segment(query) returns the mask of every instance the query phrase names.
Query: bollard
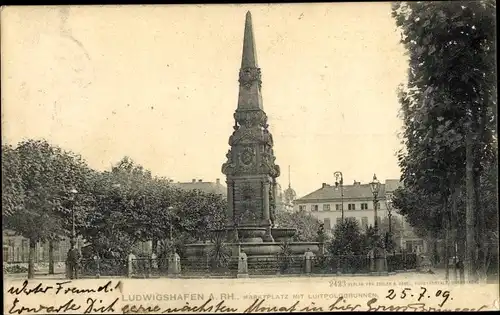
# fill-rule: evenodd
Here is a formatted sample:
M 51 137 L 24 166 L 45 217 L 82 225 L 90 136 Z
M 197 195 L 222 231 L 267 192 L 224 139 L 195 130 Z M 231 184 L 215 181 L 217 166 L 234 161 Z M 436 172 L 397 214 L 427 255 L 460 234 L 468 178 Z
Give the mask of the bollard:
M 129 277 L 129 278 L 133 276 L 133 263 L 135 259 L 135 255 L 132 253 L 130 253 L 128 257 L 128 264 L 127 277 Z
M 314 253 L 308 248 L 306 252 L 304 254 L 304 263 L 305 273 L 309 275 L 311 273 L 312 269 L 312 260 L 314 256 Z
M 96 264 L 96 276 L 98 280 L 100 277 L 100 260 L 98 256 L 96 254 L 94 257 L 94 260 Z
M 248 265 L 247 256 L 246 254 L 242 249 L 239 254 L 238 261 L 238 269 L 237 278 L 247 278 L 249 277 L 248 272 Z

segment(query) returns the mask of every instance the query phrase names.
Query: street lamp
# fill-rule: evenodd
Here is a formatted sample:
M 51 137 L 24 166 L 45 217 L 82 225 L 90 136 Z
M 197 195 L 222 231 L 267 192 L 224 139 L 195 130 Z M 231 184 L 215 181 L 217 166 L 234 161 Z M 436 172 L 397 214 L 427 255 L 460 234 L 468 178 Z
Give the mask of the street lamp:
M 75 244 L 76 235 L 75 228 L 75 218 L 74 211 L 76 194 L 79 192 L 74 188 L 70 190 L 71 196 L 71 205 L 72 223 L 72 232 L 70 242 L 73 244 Z
M 70 239 L 70 247 L 67 254 L 66 265 L 66 276 L 70 279 L 74 279 L 78 277 L 77 271 L 78 255 L 76 254 L 75 243 L 76 234 L 75 229 L 75 217 L 74 213 L 75 199 L 78 191 L 74 188 L 69 191 L 70 195 L 69 200 L 70 201 L 69 206 L 71 207 L 72 225 L 72 231 Z
M 388 213 L 389 225 L 389 232 L 391 235 L 392 231 L 392 220 L 391 222 L 392 214 L 392 208 L 393 210 L 392 203 L 392 198 L 389 194 L 386 198 L 386 205 Z
M 335 178 L 336 178 L 335 185 L 337 188 L 340 184 L 341 198 L 341 222 L 344 222 L 344 207 L 343 196 L 344 198 L 343 189 L 343 176 L 342 172 L 338 171 L 337 170 L 334 174 Z
M 378 195 L 380 188 L 380 183 L 377 178 L 375 174 L 374 174 L 372 182 L 370 184 L 370 188 L 374 197 L 373 204 L 374 202 L 374 222 L 375 234 L 378 235 L 378 218 L 377 214 L 378 202 Z
M 390 242 L 388 241 L 392 240 L 392 208 L 393 210 L 392 203 L 392 197 L 391 195 L 387 195 L 386 198 L 386 205 L 388 213 L 389 225 L 387 241 Z M 386 243 L 386 249 L 387 247 L 388 243 L 387 245 Z
M 173 233 L 172 220 L 173 218 L 172 211 L 174 208 L 173 206 L 169 206 L 168 208 L 170 217 L 170 232 L 169 237 L 171 244 L 173 241 L 173 236 L 172 238 Z

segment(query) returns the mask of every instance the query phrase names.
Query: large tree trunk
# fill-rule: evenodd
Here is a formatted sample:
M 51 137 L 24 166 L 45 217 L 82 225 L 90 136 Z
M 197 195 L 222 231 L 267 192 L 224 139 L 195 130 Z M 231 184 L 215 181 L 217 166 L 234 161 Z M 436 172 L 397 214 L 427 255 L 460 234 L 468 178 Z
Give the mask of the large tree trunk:
M 452 188 L 451 203 L 451 212 L 450 221 L 452 234 L 453 254 L 455 258 L 454 263 L 453 274 L 455 282 L 458 278 L 457 259 L 458 261 L 458 235 L 457 230 L 458 232 L 457 219 L 458 214 L 457 207 L 457 201 L 459 194 L 459 189 L 455 181 Z
M 158 255 L 157 249 L 158 247 L 158 238 L 154 237 L 152 239 L 152 253 L 155 253 L 153 254 Z
M 28 266 L 28 279 L 33 279 L 34 277 L 34 267 L 36 252 L 36 246 L 37 242 L 34 240 L 30 239 L 29 243 L 29 247 Z
M 476 220 L 476 225 L 477 249 L 478 253 L 477 254 L 478 259 L 477 264 L 477 271 L 479 280 L 485 280 L 488 266 L 489 246 L 485 221 L 484 211 L 484 207 L 481 206 L 480 197 L 480 191 L 481 187 L 480 178 L 480 164 L 479 166 L 476 159 L 474 174 L 475 198 Z
M 467 273 L 468 281 L 477 281 L 476 264 L 477 264 L 476 259 L 477 248 L 476 237 L 476 224 L 475 193 L 476 191 L 474 187 L 474 155 L 473 148 L 474 150 L 472 134 L 469 130 L 465 138 L 466 144 L 466 249 L 465 266 Z
M 54 274 L 54 242 L 53 240 L 49 240 L 48 245 L 49 265 L 49 269 L 48 273 L 50 274 Z
M 444 220 L 445 238 L 444 246 L 445 248 L 444 252 L 445 270 L 445 277 L 446 281 L 449 281 L 449 258 L 451 238 L 450 237 L 450 220 L 447 202 L 447 197 L 444 203 L 444 206 L 445 210 L 443 220 Z

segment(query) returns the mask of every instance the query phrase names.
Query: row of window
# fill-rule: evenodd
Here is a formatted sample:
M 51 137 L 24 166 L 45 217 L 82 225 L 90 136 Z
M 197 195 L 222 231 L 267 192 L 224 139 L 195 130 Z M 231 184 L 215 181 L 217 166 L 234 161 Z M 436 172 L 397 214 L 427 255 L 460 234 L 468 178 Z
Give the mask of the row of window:
M 356 210 L 356 204 L 352 203 L 348 203 L 347 206 L 347 210 Z M 322 211 L 331 211 L 331 205 L 329 204 L 323 204 Z M 360 206 L 361 206 L 360 210 L 367 210 L 368 208 L 368 203 L 361 203 Z M 343 205 L 341 204 L 335 204 L 335 211 L 341 211 Z M 311 205 L 311 211 L 319 211 L 319 205 Z M 306 205 L 299 205 L 299 210 L 301 211 L 305 211 L 307 210 Z M 346 210 L 345 207 L 344 210 Z
M 346 219 L 350 218 L 356 220 L 357 220 L 361 227 L 361 228 L 366 229 L 368 226 L 368 217 L 363 217 L 359 220 L 358 218 L 348 217 L 344 218 Z M 324 224 L 324 228 L 327 230 L 329 230 L 333 228 L 331 225 L 331 222 L 330 218 L 325 218 L 323 222 Z M 341 223 L 342 218 L 336 218 L 336 223 L 337 225 Z M 377 216 L 377 224 L 380 224 L 381 222 L 381 217 L 379 216 Z

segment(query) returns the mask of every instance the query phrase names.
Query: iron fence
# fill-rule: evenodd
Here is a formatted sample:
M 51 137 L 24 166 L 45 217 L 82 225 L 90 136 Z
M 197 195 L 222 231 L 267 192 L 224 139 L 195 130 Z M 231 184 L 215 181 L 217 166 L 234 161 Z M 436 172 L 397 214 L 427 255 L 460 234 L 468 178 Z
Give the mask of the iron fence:
M 169 258 L 137 258 L 130 261 L 126 259 L 84 259 L 80 261 L 79 277 L 102 277 L 111 276 L 145 278 L 169 276 Z M 310 269 L 307 273 L 328 275 L 335 274 L 360 274 L 369 273 L 373 266 L 373 260 L 365 255 L 321 255 L 310 258 Z M 247 261 L 248 275 L 277 275 L 306 274 L 306 262 L 304 256 L 294 256 L 249 257 Z M 188 259 L 184 258 L 180 260 L 179 276 L 204 277 L 211 276 L 234 277 L 238 271 L 238 257 L 232 257 L 226 265 L 221 266 L 212 260 L 201 257 L 197 259 Z M 398 253 L 386 255 L 388 272 L 409 270 L 417 268 L 417 255 L 413 253 Z
M 81 277 L 90 277 L 113 276 L 127 276 L 128 262 L 126 259 L 83 259 L 80 261 L 79 272 Z

